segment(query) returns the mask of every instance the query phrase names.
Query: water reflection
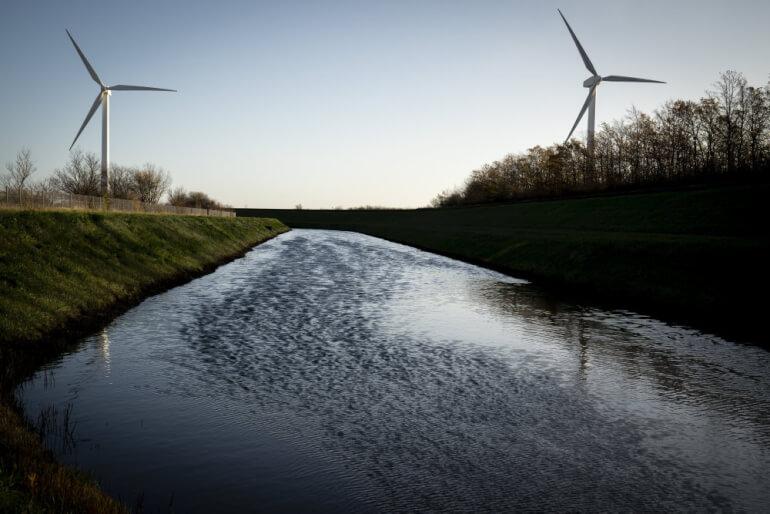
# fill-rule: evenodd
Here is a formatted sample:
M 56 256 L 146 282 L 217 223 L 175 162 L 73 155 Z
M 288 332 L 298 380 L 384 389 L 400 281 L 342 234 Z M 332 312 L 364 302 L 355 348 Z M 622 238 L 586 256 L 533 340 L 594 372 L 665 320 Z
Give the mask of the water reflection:
M 110 342 L 108 333 L 106 328 L 101 330 L 100 337 L 100 347 L 101 363 L 103 367 L 104 373 L 108 377 L 110 373 Z
M 34 380 L 24 391 L 28 412 L 47 402 L 75 401 L 80 436 L 96 443 L 81 445 L 71 460 L 97 472 L 112 492 L 129 499 L 141 490 L 150 506 L 160 506 L 173 492 L 178 510 L 493 510 L 527 509 L 602 510 L 761 510 L 770 500 L 764 473 L 770 465 L 770 380 L 766 371 L 770 354 L 626 312 L 609 312 L 559 301 L 526 282 L 399 245 L 351 233 L 298 230 L 279 237 L 211 275 L 149 300 L 120 318 L 77 353 L 56 364 L 57 385 L 47 390 Z
M 648 317 L 625 311 L 608 312 L 599 309 L 543 300 L 543 293 L 532 286 L 512 288 L 504 284 L 489 284 L 477 289 L 470 288 L 469 293 L 485 303 L 501 317 L 510 316 L 525 317 L 528 324 L 549 330 L 548 340 L 575 348 L 581 379 L 589 380 L 592 369 L 597 380 L 611 372 L 613 381 L 622 378 L 621 383 L 640 381 L 655 389 L 656 393 L 672 401 L 706 407 L 711 411 L 719 410 L 757 422 L 757 429 L 770 436 L 767 413 L 770 409 L 770 376 L 767 372 L 768 352 L 760 348 L 738 345 L 682 326 L 672 326 Z M 627 400 L 628 393 L 620 391 L 619 398 Z

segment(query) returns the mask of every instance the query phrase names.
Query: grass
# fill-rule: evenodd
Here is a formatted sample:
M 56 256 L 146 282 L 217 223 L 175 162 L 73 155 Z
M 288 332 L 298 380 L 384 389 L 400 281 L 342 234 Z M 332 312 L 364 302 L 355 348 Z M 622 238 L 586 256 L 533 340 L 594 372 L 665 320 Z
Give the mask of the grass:
M 769 184 L 646 193 L 442 209 L 392 210 L 278 210 L 236 209 L 238 216 L 273 216 L 293 227 L 338 229 L 361 232 L 469 261 L 533 280 L 582 299 L 603 302 L 612 307 L 631 308 L 672 320 L 685 322 L 732 337 L 767 345 L 763 303 L 757 300 L 766 294 L 770 281 L 768 275 L 770 222 L 764 205 L 770 195 Z
M 256 220 L 182 216 L 76 212 L 70 211 L 0 211 L 0 287 L 4 291 L 0 301 L 0 345 L 31 343 L 70 331 L 96 318 L 101 320 L 115 308 L 142 298 L 148 290 L 197 275 L 261 241 L 286 230 L 285 226 L 276 220 Z
M 124 506 L 102 492 L 95 481 L 79 471 L 58 464 L 41 444 L 39 436 L 33 432 L 14 407 L 5 403 L 0 403 L 0 441 L 2 448 L 0 455 L 0 512 L 39 513 L 47 512 L 98 513 L 124 513 L 129 512 Z
M 97 485 L 79 472 L 59 465 L 42 445 L 39 437 L 20 415 L 13 401 L 13 387 L 42 362 L 53 355 L 76 336 L 90 330 L 148 295 L 207 272 L 222 263 L 240 255 L 256 244 L 289 229 L 276 219 L 248 219 L 61 211 L 0 211 L 0 360 L 3 364 L 0 377 L 0 512 L 124 512 L 126 508 L 101 492 Z

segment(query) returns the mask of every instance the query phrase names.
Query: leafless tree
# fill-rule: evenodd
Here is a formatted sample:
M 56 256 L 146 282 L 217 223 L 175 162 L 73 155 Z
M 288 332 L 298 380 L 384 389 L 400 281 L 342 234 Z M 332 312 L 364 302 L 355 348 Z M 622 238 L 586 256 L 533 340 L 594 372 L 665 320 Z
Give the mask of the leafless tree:
M 134 173 L 133 181 L 136 198 L 142 202 L 155 204 L 159 202 L 168 189 L 170 182 L 170 178 L 168 173 L 152 164 L 148 163 Z
M 696 115 L 701 128 L 703 132 L 705 156 L 704 168 L 708 173 L 715 174 L 721 167 L 719 148 L 719 103 L 714 97 L 709 97 L 701 100 L 700 104 L 696 110 Z
M 433 206 L 447 206 L 547 196 L 632 186 L 709 179 L 718 174 L 729 174 L 770 172 L 770 84 L 759 88 L 751 87 L 740 73 L 729 71 L 723 73 L 708 96 L 697 101 L 679 100 L 667 102 L 650 116 L 632 108 L 623 119 L 602 124 L 595 137 L 595 159 L 590 163 L 583 143 L 577 139 L 545 148 L 537 146 L 519 154 L 512 154 L 474 170 L 461 188 L 439 194 L 433 201 Z
M 770 90 L 764 91 L 758 88 L 749 87 L 746 94 L 747 96 L 746 135 L 749 156 L 748 158 L 750 169 L 754 171 L 760 167 L 767 157 L 767 143 L 768 131 L 770 128 Z
M 228 206 L 224 205 L 208 196 L 206 193 L 197 191 L 186 192 L 183 188 L 179 187 L 171 191 L 168 196 L 170 204 L 175 206 L 208 209 L 222 209 L 229 208 Z
M 99 159 L 92 153 L 84 154 L 80 149 L 76 149 L 70 153 L 69 159 L 63 168 L 56 169 L 53 176 L 58 188 L 62 191 L 73 194 L 97 196 L 100 194 L 100 184 L 101 176 Z
M 52 176 L 41 180 L 34 182 L 29 185 L 28 190 L 34 195 L 49 195 L 55 193 L 59 191 L 57 182 Z
M 6 165 L 7 173 L 3 181 L 4 185 L 9 189 L 13 190 L 18 196 L 19 203 L 23 203 L 23 196 L 25 185 L 32 175 L 37 170 L 31 158 L 31 152 L 28 148 L 24 148 L 17 153 L 15 161 L 8 162 Z
M 219 205 L 216 201 L 209 197 L 206 193 L 194 191 L 188 192 L 186 206 L 191 207 L 209 209 L 218 207 Z
M 135 191 L 135 178 L 136 170 L 128 167 L 112 164 L 110 171 L 109 183 L 111 196 L 115 198 L 126 199 L 136 199 L 137 195 Z
M 735 166 L 735 158 L 736 148 L 739 142 L 735 135 L 739 124 L 740 104 L 741 98 L 746 87 L 746 80 L 742 74 L 729 70 L 720 75 L 719 79 L 715 84 L 715 89 L 712 93 L 719 101 L 723 131 L 723 142 L 725 149 L 727 173 L 734 172 Z
M 179 206 L 177 207 L 187 206 L 187 202 L 188 196 L 184 188 L 178 187 L 169 191 L 168 196 L 168 203 L 173 206 Z
M 45 205 L 50 206 L 54 206 L 55 195 L 59 191 L 57 183 L 52 176 L 40 180 L 32 182 L 26 187 L 26 192 L 27 198 L 34 202 L 34 205 L 41 206 Z

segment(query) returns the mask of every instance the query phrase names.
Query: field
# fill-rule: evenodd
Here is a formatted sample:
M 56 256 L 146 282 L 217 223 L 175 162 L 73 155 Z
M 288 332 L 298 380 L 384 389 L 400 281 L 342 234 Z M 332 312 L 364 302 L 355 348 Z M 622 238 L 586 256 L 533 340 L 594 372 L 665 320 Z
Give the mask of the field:
M 682 321 L 728 336 L 759 344 L 767 344 L 761 299 L 769 285 L 767 265 L 770 260 L 770 229 L 765 204 L 770 188 L 767 184 L 630 194 L 563 200 L 523 202 L 448 209 L 389 210 L 290 210 L 236 209 L 238 216 L 265 216 L 278 218 L 291 227 L 336 229 L 362 232 L 472 262 L 535 281 L 564 294 L 618 308 L 629 308 L 674 321 Z

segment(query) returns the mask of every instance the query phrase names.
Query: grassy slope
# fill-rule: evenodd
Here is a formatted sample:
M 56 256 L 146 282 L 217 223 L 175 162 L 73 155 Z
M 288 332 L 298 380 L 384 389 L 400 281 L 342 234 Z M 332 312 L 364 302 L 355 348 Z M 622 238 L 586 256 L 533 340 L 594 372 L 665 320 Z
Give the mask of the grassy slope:
M 278 220 L 255 220 L 199 217 L 73 212 L 0 212 L 0 286 L 4 292 L 0 300 L 0 346 L 13 342 L 38 341 L 53 334 L 75 328 L 74 323 L 82 324 L 85 320 L 141 298 L 148 289 L 195 275 L 261 241 L 286 229 Z
M 77 472 L 57 464 L 24 423 L 12 405 L 9 393 L 19 376 L 46 355 L 60 341 L 84 331 L 151 293 L 201 274 L 221 263 L 241 254 L 250 247 L 289 229 L 277 220 L 213 218 L 112 213 L 0 211 L 0 359 L 3 363 L 0 378 L 0 511 L 120 512 L 124 509 Z
M 238 216 L 255 215 L 276 217 L 293 227 L 354 230 L 449 255 L 611 302 L 614 306 L 635 308 L 666 318 L 685 320 L 729 335 L 767 344 L 762 323 L 763 305 L 751 295 L 764 294 L 769 284 L 767 266 L 770 256 L 768 236 L 770 229 L 764 203 L 770 193 L 770 186 L 764 185 L 637 194 L 448 209 L 385 211 L 238 210 Z

